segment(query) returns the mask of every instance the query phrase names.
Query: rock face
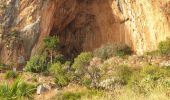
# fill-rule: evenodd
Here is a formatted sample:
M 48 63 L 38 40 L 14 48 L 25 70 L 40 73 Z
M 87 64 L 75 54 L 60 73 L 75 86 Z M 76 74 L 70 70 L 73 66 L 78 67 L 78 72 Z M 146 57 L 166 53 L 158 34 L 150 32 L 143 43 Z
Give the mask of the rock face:
M 18 55 L 23 55 L 27 59 L 33 54 L 37 52 L 42 47 L 44 38 L 49 35 L 57 35 L 60 39 L 62 46 L 61 50 L 65 55 L 70 56 L 74 56 L 74 54 L 77 54 L 82 51 L 89 51 L 93 50 L 98 47 L 109 42 L 113 43 L 116 42 L 120 42 L 125 43 L 132 47 L 134 51 L 138 54 L 142 54 L 146 51 L 150 51 L 156 49 L 158 43 L 163 40 L 170 36 L 170 0 L 0 0 L 0 34 L 1 32 L 0 51 L 1 55 L 0 56 L 2 62 L 8 62 L 10 58 L 12 61 L 16 61 Z M 13 33 L 17 33 L 17 35 L 10 35 Z

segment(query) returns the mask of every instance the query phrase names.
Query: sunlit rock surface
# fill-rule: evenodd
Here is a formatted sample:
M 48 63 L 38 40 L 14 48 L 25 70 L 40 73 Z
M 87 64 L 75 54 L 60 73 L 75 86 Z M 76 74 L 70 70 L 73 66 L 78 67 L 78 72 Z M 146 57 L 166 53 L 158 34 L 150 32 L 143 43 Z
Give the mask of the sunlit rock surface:
M 113 43 L 116 42 L 120 42 L 125 43 L 132 47 L 135 52 L 140 55 L 147 51 L 155 50 L 159 42 L 165 39 L 170 36 L 170 0 L 1 0 L 0 3 L 0 44 L 1 61 L 6 63 L 11 61 L 16 62 L 18 56 L 24 56 L 27 61 L 30 56 L 36 53 L 42 47 L 44 38 L 49 35 L 56 35 L 60 38 L 61 42 L 61 49 L 66 56 L 73 56 L 77 54 L 82 51 L 89 51 L 93 50 L 98 47 L 109 42 Z M 12 32 L 17 30 L 17 34 L 13 39 Z

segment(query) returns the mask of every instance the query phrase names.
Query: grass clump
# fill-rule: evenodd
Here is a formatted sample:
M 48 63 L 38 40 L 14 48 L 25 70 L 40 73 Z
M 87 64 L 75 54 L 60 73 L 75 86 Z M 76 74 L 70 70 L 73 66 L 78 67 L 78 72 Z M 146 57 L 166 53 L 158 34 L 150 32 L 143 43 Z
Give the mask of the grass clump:
M 94 51 L 94 56 L 97 57 L 104 59 L 107 59 L 113 56 L 119 56 L 120 57 L 131 54 L 132 53 L 131 48 L 126 45 L 127 44 L 116 43 L 114 44 L 108 44 L 103 46 L 99 48 Z
M 18 73 L 14 71 L 7 71 L 5 74 L 5 79 L 13 79 L 18 77 Z
M 92 89 L 83 88 L 79 87 L 78 91 L 71 91 L 73 92 L 69 91 L 65 91 L 60 93 L 56 96 L 55 100 L 96 100 L 97 99 L 101 100 L 101 99 L 102 98 L 104 98 L 105 94 L 104 91 L 100 90 Z M 103 100 L 105 99 L 103 99 L 102 100 Z
M 22 100 L 33 99 L 33 93 L 34 93 L 36 88 L 32 85 L 28 84 L 23 81 L 19 79 L 18 80 L 14 80 L 16 81 L 11 85 L 6 84 L 0 85 L 0 99 L 3 100 Z

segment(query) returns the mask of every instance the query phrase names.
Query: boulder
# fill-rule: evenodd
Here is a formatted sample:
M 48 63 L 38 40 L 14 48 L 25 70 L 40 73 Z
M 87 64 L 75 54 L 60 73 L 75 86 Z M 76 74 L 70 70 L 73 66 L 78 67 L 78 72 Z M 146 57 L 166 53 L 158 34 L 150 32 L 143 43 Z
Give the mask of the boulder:
M 37 88 L 37 94 L 39 95 L 49 90 L 45 85 L 39 85 Z

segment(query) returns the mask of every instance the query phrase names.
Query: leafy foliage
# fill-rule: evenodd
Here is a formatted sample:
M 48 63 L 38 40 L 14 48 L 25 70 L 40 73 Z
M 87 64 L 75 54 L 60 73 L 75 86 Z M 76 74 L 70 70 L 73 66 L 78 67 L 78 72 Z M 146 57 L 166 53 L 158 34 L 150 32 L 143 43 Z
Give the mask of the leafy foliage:
M 4 64 L 0 63 L 0 70 L 4 70 L 6 68 Z
M 80 53 L 82 54 L 78 55 L 78 57 L 74 59 L 74 63 L 73 63 L 72 67 L 76 72 L 77 75 L 83 75 L 84 74 L 86 70 L 89 65 L 90 62 L 92 58 L 92 53 L 88 52 L 83 52 L 85 53 Z
M 160 68 L 155 66 L 144 66 L 144 67 L 134 74 L 133 75 L 133 76 L 129 82 L 129 84 L 133 90 L 137 93 L 144 94 L 150 94 L 153 90 L 158 89 L 159 91 L 164 90 L 164 91 L 169 88 L 170 88 L 170 81 L 168 81 L 170 76 L 168 73 L 169 73 L 169 70 L 164 68 Z
M 133 72 L 132 73 L 132 69 L 125 65 L 123 65 L 115 67 L 115 71 L 114 71 L 113 75 L 117 77 L 125 83 L 123 84 L 127 84 L 129 80 L 130 79 Z
M 56 55 L 53 62 L 56 63 L 54 62 L 59 62 L 64 63 L 66 61 L 63 55 L 61 54 L 57 54 L 59 55 Z
M 54 37 L 50 36 L 44 39 L 45 47 L 49 49 L 54 49 L 58 47 L 59 45 L 59 39 L 57 37 L 53 36 Z
M 30 61 L 27 62 L 25 69 L 25 71 L 37 73 L 43 72 L 47 70 L 48 68 L 46 60 L 46 57 L 41 55 L 37 55 L 33 56 L 30 60 Z
M 50 54 L 51 58 L 50 56 L 51 62 L 52 65 L 53 61 L 53 52 L 54 50 L 59 48 L 59 38 L 54 36 L 48 36 L 50 37 L 46 37 L 44 40 L 45 48 L 50 51 L 51 55 Z
M 168 37 L 167 40 L 160 42 L 158 46 L 159 51 L 163 54 L 169 55 L 170 53 L 170 39 Z
M 107 59 L 113 56 L 120 56 L 121 57 L 132 53 L 131 48 L 130 50 L 130 46 L 129 48 L 126 44 L 122 44 L 116 43 L 114 44 L 108 44 L 103 46 L 99 48 L 94 51 L 94 56 L 97 57 L 104 59 Z
M 33 94 L 35 90 L 35 87 L 32 85 L 28 84 L 23 81 L 19 79 L 15 81 L 11 86 L 6 84 L 0 85 L 0 99 L 3 100 L 22 100 L 29 99 L 33 99 L 32 93 Z
M 55 83 L 60 87 L 62 87 L 68 85 L 72 77 L 71 73 L 69 71 L 67 66 L 69 66 L 69 63 L 63 64 L 60 63 L 60 62 L 56 62 L 58 63 L 53 64 L 49 70 L 49 71 L 55 78 Z

